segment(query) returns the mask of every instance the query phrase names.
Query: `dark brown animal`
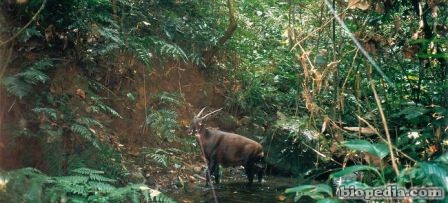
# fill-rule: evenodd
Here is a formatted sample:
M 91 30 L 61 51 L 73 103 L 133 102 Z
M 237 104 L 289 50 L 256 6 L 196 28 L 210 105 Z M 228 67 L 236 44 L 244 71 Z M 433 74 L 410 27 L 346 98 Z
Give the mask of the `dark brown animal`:
M 193 119 L 188 130 L 190 134 L 195 134 L 195 136 L 207 161 L 208 167 L 208 172 L 206 175 L 206 184 L 208 184 L 210 180 L 210 175 L 214 175 L 215 179 L 215 183 L 219 183 L 219 163 L 224 167 L 244 166 L 247 177 L 250 185 L 253 181 L 254 174 L 257 173 L 259 183 L 262 179 L 262 173 L 263 171 L 260 163 L 264 157 L 262 146 L 257 142 L 243 136 L 237 134 L 225 132 L 211 128 L 206 128 L 203 122 L 210 115 L 221 110 L 221 108 L 201 117 L 201 113 L 206 109 L 204 107 Z

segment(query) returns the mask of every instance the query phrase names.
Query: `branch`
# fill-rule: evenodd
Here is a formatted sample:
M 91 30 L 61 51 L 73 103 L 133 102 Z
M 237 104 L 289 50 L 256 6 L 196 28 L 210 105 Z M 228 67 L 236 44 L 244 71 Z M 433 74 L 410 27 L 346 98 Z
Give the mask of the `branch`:
M 42 3 L 41 7 L 39 9 L 30 20 L 29 22 L 16 33 L 10 38 L 9 39 L 5 41 L 0 43 L 0 47 L 1 47 L 7 44 L 13 40 L 21 34 L 26 28 L 30 26 L 33 21 L 36 20 L 36 19 L 39 14 L 44 8 L 47 2 L 47 0 L 44 0 Z
M 205 53 L 205 62 L 206 66 L 212 64 L 212 59 L 215 55 L 216 53 L 219 49 L 221 47 L 230 39 L 237 27 L 237 19 L 234 4 L 234 0 L 227 0 L 227 5 L 229 12 L 229 24 L 223 36 L 219 39 L 217 44 L 211 48 L 211 50 Z
M 390 152 L 390 156 L 392 164 L 392 168 L 393 168 L 397 177 L 399 177 L 400 174 L 399 171 L 395 158 L 394 154 L 393 147 L 388 127 L 386 118 L 379 98 L 375 87 L 373 79 L 370 79 L 370 83 L 372 90 L 374 94 L 374 97 L 378 107 L 383 125 L 387 140 L 388 147 Z

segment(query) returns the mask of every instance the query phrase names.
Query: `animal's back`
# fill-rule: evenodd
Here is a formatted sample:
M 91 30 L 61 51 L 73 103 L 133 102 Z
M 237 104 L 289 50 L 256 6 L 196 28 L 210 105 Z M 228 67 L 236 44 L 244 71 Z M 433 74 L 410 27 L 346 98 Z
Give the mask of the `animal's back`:
M 217 139 L 220 139 L 219 146 L 218 146 L 221 150 L 217 152 L 217 157 L 219 161 L 224 167 L 233 166 L 245 165 L 247 160 L 252 160 L 257 161 L 263 157 L 263 152 L 261 144 L 244 136 L 232 133 L 225 132 L 215 129 L 209 129 L 211 133 L 217 136 Z

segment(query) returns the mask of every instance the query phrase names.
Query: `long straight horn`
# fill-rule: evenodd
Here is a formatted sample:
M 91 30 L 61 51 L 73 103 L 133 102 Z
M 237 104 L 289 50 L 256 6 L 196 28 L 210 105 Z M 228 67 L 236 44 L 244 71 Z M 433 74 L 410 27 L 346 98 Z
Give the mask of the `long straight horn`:
M 222 108 L 221 108 L 219 109 L 218 109 L 205 115 L 206 116 L 201 117 L 201 120 L 204 119 L 209 116 L 217 112 L 222 110 Z
M 199 118 L 200 116 L 206 108 L 205 106 L 195 117 Z

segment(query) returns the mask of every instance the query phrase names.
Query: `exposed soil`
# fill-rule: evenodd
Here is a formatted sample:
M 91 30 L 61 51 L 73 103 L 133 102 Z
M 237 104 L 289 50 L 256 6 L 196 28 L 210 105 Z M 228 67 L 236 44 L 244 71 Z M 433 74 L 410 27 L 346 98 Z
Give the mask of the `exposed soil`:
M 140 173 L 147 178 L 147 183 L 162 188 L 171 188 L 182 182 L 187 182 L 191 183 L 203 181 L 203 172 L 205 167 L 199 153 L 182 151 L 185 147 L 183 142 L 178 141 L 168 142 L 153 135 L 144 123 L 146 108 L 157 108 L 151 96 L 163 91 L 170 92 L 177 92 L 183 95 L 184 101 L 176 110 L 182 128 L 176 135 L 181 138 L 186 138 L 185 128 L 194 114 L 207 105 L 210 109 L 222 107 L 225 101 L 223 83 L 215 81 L 194 65 L 171 61 L 160 64 L 150 69 L 144 66 L 135 58 L 126 55 L 122 55 L 117 57 L 112 64 L 106 60 L 99 62 L 99 72 L 107 74 L 94 76 L 95 80 L 104 87 L 103 96 L 108 98 L 108 104 L 123 116 L 123 120 L 102 115 L 96 115 L 95 118 L 107 126 L 108 130 L 98 132 L 99 139 L 114 146 L 123 153 L 125 158 L 135 163 L 136 173 Z M 2 85 L 0 89 L 0 124 L 0 166 L 4 169 L 12 169 L 24 167 L 34 167 L 45 171 L 47 167 L 40 159 L 43 155 L 41 145 L 36 137 L 21 137 L 14 140 L 14 129 L 28 129 L 32 131 L 38 129 L 39 123 L 32 123 L 26 117 L 32 107 L 29 100 L 20 100 L 8 95 Z M 92 116 L 86 107 L 89 102 L 88 81 L 83 67 L 65 60 L 56 66 L 51 74 L 51 83 L 46 86 L 52 94 L 59 95 L 65 93 L 71 94 L 70 107 L 78 109 L 78 114 Z M 181 151 L 173 155 L 179 164 L 175 165 L 171 163 L 167 168 L 150 162 L 141 162 L 141 147 L 175 148 Z M 38 60 L 39 57 L 32 53 L 23 55 L 16 53 L 12 58 L 11 66 L 19 65 L 21 57 Z M 136 94 L 136 100 L 131 102 L 125 98 L 128 93 Z M 209 123 L 212 127 L 219 125 L 211 119 Z M 66 151 L 71 151 L 70 146 L 64 146 Z M 11 72 L 20 70 L 13 68 L 9 68 Z

